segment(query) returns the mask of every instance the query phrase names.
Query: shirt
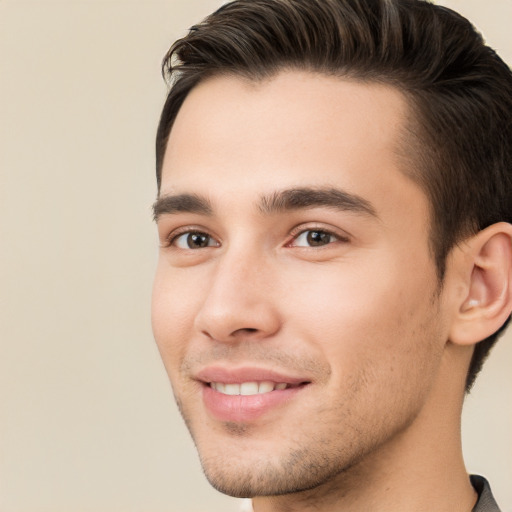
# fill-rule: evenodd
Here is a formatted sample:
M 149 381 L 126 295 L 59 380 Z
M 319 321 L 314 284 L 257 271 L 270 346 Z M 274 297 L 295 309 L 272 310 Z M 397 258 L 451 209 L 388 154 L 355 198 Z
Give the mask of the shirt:
M 486 479 L 480 476 L 476 475 L 471 475 L 470 479 L 472 484 L 479 496 L 478 500 L 472 512 L 501 512 L 492 494 L 489 484 Z

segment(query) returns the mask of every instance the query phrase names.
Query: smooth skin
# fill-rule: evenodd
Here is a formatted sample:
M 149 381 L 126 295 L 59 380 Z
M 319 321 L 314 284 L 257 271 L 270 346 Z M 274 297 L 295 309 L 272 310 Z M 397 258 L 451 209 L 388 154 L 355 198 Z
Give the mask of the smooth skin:
M 232 76 L 213 77 L 194 88 L 186 99 L 172 128 L 164 161 L 157 222 L 161 245 L 153 295 L 153 330 L 179 406 L 194 439 L 208 480 L 218 489 L 232 495 L 253 497 L 254 511 L 470 511 L 477 500 L 464 467 L 460 441 L 460 419 L 466 374 L 474 344 L 499 328 L 512 308 L 510 295 L 511 225 L 498 223 L 464 242 L 450 252 L 444 284 L 439 282 L 429 244 L 430 216 L 427 196 L 406 174 L 403 143 L 409 109 L 403 94 L 392 87 L 297 71 L 284 71 L 259 83 Z M 307 384 L 290 399 L 251 421 L 220 421 L 205 408 L 198 372 L 212 364 L 229 369 L 255 367 L 301 377 Z M 271 199 L 298 189 L 302 191 L 340 192 L 349 199 L 339 206 L 315 200 L 309 205 L 268 207 Z

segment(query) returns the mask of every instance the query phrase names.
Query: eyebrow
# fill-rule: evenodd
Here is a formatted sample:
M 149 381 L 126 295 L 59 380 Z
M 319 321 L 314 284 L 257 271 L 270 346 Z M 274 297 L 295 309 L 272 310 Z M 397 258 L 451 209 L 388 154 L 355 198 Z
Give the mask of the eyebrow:
M 259 207 L 260 211 L 265 214 L 281 213 L 287 211 L 323 207 L 329 208 L 342 211 L 348 211 L 367 215 L 378 218 L 377 212 L 371 203 L 365 199 L 357 195 L 335 188 L 314 188 L 306 187 L 304 188 L 296 188 L 275 192 L 269 196 L 265 196 L 261 199 Z
M 298 210 L 325 207 L 341 211 L 348 211 L 379 218 L 372 204 L 364 198 L 337 188 L 321 188 L 303 187 L 279 191 L 261 197 L 258 208 L 261 213 L 268 215 Z M 153 205 L 153 217 L 156 222 L 162 214 L 193 213 L 203 215 L 212 216 L 214 212 L 210 201 L 205 197 L 194 194 L 185 193 L 177 195 L 166 195 L 159 197 Z
M 187 213 L 195 213 L 209 216 L 213 215 L 213 209 L 208 199 L 204 197 L 194 194 L 181 194 L 177 195 L 165 195 L 158 198 L 153 205 L 153 217 L 156 222 L 162 214 Z

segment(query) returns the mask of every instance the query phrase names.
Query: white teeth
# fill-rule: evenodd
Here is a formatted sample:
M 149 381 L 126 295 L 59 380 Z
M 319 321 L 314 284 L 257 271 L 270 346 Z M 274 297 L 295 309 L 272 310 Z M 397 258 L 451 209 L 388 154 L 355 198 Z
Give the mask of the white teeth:
M 225 384 L 224 394 L 229 395 L 240 395 L 240 385 L 238 384 Z
M 264 381 L 260 383 L 259 386 L 258 392 L 261 394 L 270 392 L 274 390 L 275 384 L 272 382 L 268 381 Z
M 240 394 L 245 396 L 258 394 L 259 387 L 257 382 L 245 382 L 247 383 L 242 383 L 240 386 Z
M 282 390 L 286 389 L 288 385 L 285 383 L 276 383 L 269 381 L 264 381 L 260 382 L 246 382 L 239 384 L 231 384 L 216 382 L 210 383 L 210 386 L 217 391 L 223 394 L 230 395 L 241 395 L 245 396 L 268 393 L 277 390 Z

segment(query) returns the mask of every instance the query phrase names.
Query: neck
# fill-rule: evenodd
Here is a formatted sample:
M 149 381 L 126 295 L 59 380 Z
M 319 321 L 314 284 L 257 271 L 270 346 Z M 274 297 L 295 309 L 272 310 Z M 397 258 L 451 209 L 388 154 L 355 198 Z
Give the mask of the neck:
M 312 490 L 282 496 L 253 498 L 254 512 L 359 512 L 366 509 L 375 512 L 409 512 L 413 511 L 460 512 L 471 512 L 478 497 L 471 485 L 464 464 L 461 445 L 460 422 L 463 398 L 463 391 L 457 383 L 464 381 L 463 367 L 459 376 L 456 372 L 442 372 L 423 408 L 411 424 L 358 463 L 341 473 L 334 479 Z M 450 395 L 447 390 L 458 390 Z M 446 364 L 447 369 L 454 366 Z

